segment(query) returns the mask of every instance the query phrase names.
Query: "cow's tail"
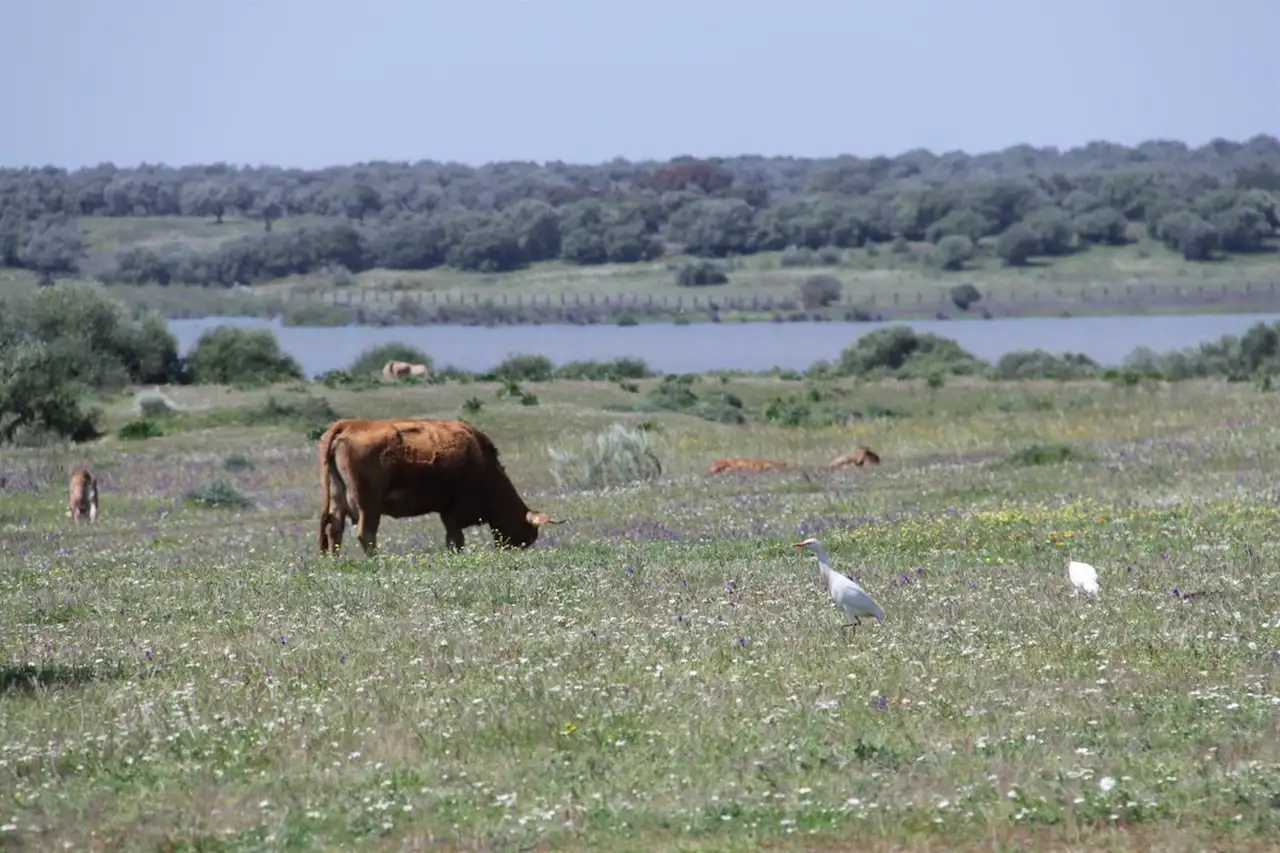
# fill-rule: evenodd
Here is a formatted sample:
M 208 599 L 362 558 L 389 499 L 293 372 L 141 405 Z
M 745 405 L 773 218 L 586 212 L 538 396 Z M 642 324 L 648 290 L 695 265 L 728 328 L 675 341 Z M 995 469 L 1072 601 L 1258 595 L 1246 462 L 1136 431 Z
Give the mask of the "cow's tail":
M 322 554 L 330 549 L 333 518 L 335 508 L 341 521 L 345 525 L 345 506 L 334 506 L 333 477 L 342 478 L 337 468 L 335 458 L 337 446 L 342 437 L 339 431 L 332 427 L 321 436 L 318 445 L 318 452 L 322 491 L 322 505 L 319 518 L 319 543 Z

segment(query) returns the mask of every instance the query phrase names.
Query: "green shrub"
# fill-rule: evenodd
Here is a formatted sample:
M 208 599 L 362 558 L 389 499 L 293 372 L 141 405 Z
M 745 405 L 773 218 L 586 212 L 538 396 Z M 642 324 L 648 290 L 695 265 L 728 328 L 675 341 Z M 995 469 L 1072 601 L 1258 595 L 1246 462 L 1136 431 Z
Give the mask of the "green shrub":
M 1002 380 L 1051 379 L 1065 380 L 1097 376 L 1101 369 L 1099 364 L 1083 354 L 1065 352 L 1060 357 L 1042 349 L 1012 351 L 1003 355 L 988 372 L 990 378 Z
M 655 408 L 679 412 L 684 412 L 694 407 L 698 401 L 698 396 L 690 389 L 696 378 L 689 375 L 680 376 L 668 373 L 660 384 L 649 390 L 646 396 L 648 402 Z
M 273 395 L 261 404 L 246 407 L 240 410 L 240 422 L 246 426 L 275 425 L 287 424 L 307 427 L 322 424 L 326 427 L 340 417 L 330 404 L 327 398 L 308 395 L 299 399 L 278 398 Z
M 223 480 L 216 480 L 187 491 L 184 495 L 184 501 L 190 505 L 200 508 L 221 509 L 246 509 L 252 507 L 252 502 L 230 482 Z
M 368 390 L 378 386 L 378 379 L 372 375 L 356 375 L 344 370 L 330 370 L 316 376 L 315 381 L 330 389 L 341 389 L 355 391 Z
M 973 305 L 981 301 L 981 294 L 974 284 L 970 283 L 961 283 L 951 288 L 950 293 L 950 298 L 959 310 L 966 311 Z
M 98 426 L 102 411 L 85 407 L 83 403 L 83 385 L 77 378 L 73 363 L 65 357 L 65 351 L 57 352 L 43 341 L 9 324 L 8 307 L 0 304 L 0 443 L 38 444 L 50 436 L 78 442 L 100 437 Z
M 609 361 L 598 361 L 584 360 L 568 362 L 555 370 L 556 378 L 570 380 L 618 381 L 628 379 L 644 379 L 654 375 L 652 370 L 643 359 L 629 357 L 622 357 Z
M 498 380 L 530 381 L 539 382 L 551 381 L 555 373 L 555 365 L 548 357 L 538 354 L 515 354 L 505 359 L 489 372 L 489 375 Z
M 182 381 L 185 377 L 175 338 L 168 329 L 164 319 L 154 312 L 147 312 L 135 318 L 101 286 L 84 282 L 61 282 L 52 286 L 37 289 L 16 305 L 7 320 L 25 334 L 49 346 L 50 357 L 61 361 L 69 377 L 91 388 L 118 388 L 130 382 L 164 384 Z
M 1028 445 L 1016 451 L 1006 458 L 1005 462 L 1010 465 L 1021 467 L 1029 467 L 1059 464 L 1072 461 L 1080 461 L 1090 458 L 1088 454 L 1068 444 L 1059 442 L 1053 442 Z
M 747 417 L 741 399 L 735 394 L 728 392 L 713 392 L 698 401 L 694 408 L 694 413 L 704 419 L 712 422 L 730 425 L 739 425 L 747 423 Z
M 228 325 L 220 325 L 201 334 L 188 358 L 188 365 L 192 380 L 201 384 L 221 384 L 248 387 L 266 385 L 287 380 L 304 378 L 301 368 L 293 357 L 281 351 L 275 333 L 265 329 L 243 329 Z
M 824 274 L 809 275 L 800 286 L 799 291 L 802 304 L 805 308 L 810 310 L 824 308 L 840 301 L 843 289 L 841 281 L 832 275 Z
M 142 440 L 164 436 L 164 431 L 159 425 L 150 420 L 140 419 L 124 424 L 117 432 L 118 437 L 123 440 Z
M 954 340 L 931 333 L 917 333 L 908 326 L 898 325 L 870 332 L 842 351 L 839 370 L 842 375 L 874 377 L 889 376 L 900 378 L 923 378 L 932 373 L 956 375 L 971 375 L 979 372 L 987 366 L 985 362 L 962 348 Z
M 255 466 L 251 459 L 243 453 L 232 453 L 223 459 L 223 466 L 224 470 L 234 473 L 235 472 L 253 470 Z M 318 440 L 318 435 L 312 440 Z
M 552 461 L 550 470 L 559 485 L 577 488 L 601 488 L 656 479 L 662 472 L 661 462 L 650 447 L 646 432 L 639 429 L 630 429 L 616 422 L 603 432 L 584 436 L 580 448 L 575 450 L 547 448 Z
M 367 349 L 356 357 L 348 368 L 346 372 L 357 379 L 371 377 L 380 377 L 384 365 L 390 361 L 400 361 L 412 364 L 423 364 L 430 370 L 433 366 L 433 359 L 420 349 L 400 342 L 390 342 Z
M 134 411 L 144 418 L 153 418 L 173 414 L 181 411 L 182 407 L 158 389 L 141 391 L 135 394 L 133 404 Z
M 676 278 L 676 284 L 683 287 L 720 285 L 728 283 L 729 278 L 722 266 L 710 261 L 703 260 L 684 264 L 679 268 Z

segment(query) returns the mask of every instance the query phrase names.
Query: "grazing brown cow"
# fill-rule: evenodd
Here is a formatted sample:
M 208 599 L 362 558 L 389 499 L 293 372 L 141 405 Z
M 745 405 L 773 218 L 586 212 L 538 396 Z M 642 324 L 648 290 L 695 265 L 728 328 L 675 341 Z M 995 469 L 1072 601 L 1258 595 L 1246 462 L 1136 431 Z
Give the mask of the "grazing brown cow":
M 81 467 L 75 470 L 70 477 L 69 486 L 69 501 L 66 515 L 78 523 L 83 518 L 87 517 L 90 522 L 95 522 L 99 512 L 97 479 L 89 469 Z
M 496 446 L 481 430 L 463 421 L 431 419 L 341 419 L 332 424 L 317 442 L 323 501 L 319 522 L 320 552 L 340 549 L 347 518 L 356 522 L 357 538 L 367 555 L 374 555 L 380 517 L 407 518 L 438 512 L 445 527 L 447 547 L 457 551 L 464 545 L 464 528 L 487 523 L 498 546 L 530 547 L 536 540 L 542 525 L 564 523 L 528 508 L 517 492 L 501 464 Z
M 850 465 L 861 467 L 868 464 L 875 465 L 880 463 L 880 456 L 864 444 L 851 453 L 837 457 L 827 466 L 833 469 L 846 467 Z
M 725 472 L 736 471 L 759 471 L 783 469 L 792 467 L 792 463 L 785 460 L 774 460 L 758 458 L 725 458 L 714 461 L 708 470 L 706 475 L 712 475 Z

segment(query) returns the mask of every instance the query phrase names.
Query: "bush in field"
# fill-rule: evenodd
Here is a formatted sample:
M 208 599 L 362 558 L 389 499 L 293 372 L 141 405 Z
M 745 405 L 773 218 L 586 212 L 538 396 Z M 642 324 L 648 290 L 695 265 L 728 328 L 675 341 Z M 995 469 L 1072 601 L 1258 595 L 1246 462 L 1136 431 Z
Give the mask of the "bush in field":
M 361 379 L 372 375 L 379 376 L 386 363 L 390 361 L 400 361 L 412 364 L 423 364 L 430 370 L 433 366 L 433 359 L 420 349 L 400 342 L 391 342 L 370 348 L 357 356 L 346 371 L 354 378 Z
M 828 307 L 830 304 L 838 303 L 841 298 L 843 290 L 842 283 L 835 276 L 824 274 L 816 274 L 806 278 L 799 288 L 800 298 L 804 307 L 810 310 Z
M 658 458 L 651 449 L 646 431 L 630 429 L 618 422 L 603 432 L 584 436 L 579 449 L 567 449 L 547 448 L 552 461 L 550 470 L 559 485 L 585 489 L 593 489 L 651 480 L 661 475 L 662 469 Z
M 965 350 L 954 340 L 931 333 L 918 333 L 908 326 L 898 325 L 870 332 L 858 339 L 856 343 L 842 351 L 840 361 L 840 373 L 851 376 L 893 376 L 899 378 L 919 378 L 931 375 L 968 375 L 978 373 L 987 366 L 985 362 Z
M 510 356 L 502 361 L 489 372 L 492 377 L 499 380 L 506 380 L 540 382 L 550 381 L 555 373 L 555 365 L 548 357 L 538 354 L 516 354 Z
M 17 443 L 25 444 L 40 443 L 50 436 L 80 442 L 100 436 L 97 425 L 101 415 L 100 410 L 84 408 L 85 388 L 66 349 L 56 348 L 8 322 L 11 316 L 4 305 L 0 304 L 0 444 Z
M 141 391 L 134 395 L 133 407 L 135 412 L 145 418 L 151 418 L 176 413 L 182 410 L 181 406 L 165 394 L 157 389 Z
M 252 502 L 232 484 L 225 480 L 216 480 L 187 491 L 184 495 L 184 500 L 190 505 L 202 508 L 219 509 L 246 509 L 252 507 Z
M 174 337 L 159 314 L 150 311 L 135 318 L 100 286 L 82 282 L 65 282 L 38 289 L 14 306 L 8 321 L 33 339 L 43 343 L 50 349 L 50 356 L 62 361 L 72 378 L 90 388 L 118 388 L 130 382 L 164 384 L 183 381 L 183 367 Z
M 1138 347 L 1124 359 L 1122 366 L 1125 370 L 1148 376 L 1158 376 L 1171 381 L 1208 377 L 1219 377 L 1242 380 L 1261 375 L 1280 375 L 1280 323 L 1270 325 L 1261 322 L 1253 324 L 1242 336 L 1226 335 L 1215 341 L 1208 341 L 1194 347 L 1158 353 L 1146 347 Z
M 568 362 L 555 369 L 555 378 L 571 380 L 620 381 L 624 380 L 649 378 L 654 373 L 643 359 L 629 357 L 620 357 L 610 361 L 592 361 L 588 360 Z
M 188 367 L 193 381 L 202 384 L 221 384 L 251 387 L 265 385 L 286 380 L 303 378 L 301 367 L 293 357 L 281 351 L 275 334 L 266 329 L 245 329 L 227 325 L 221 325 L 202 334 L 188 357 Z
M 1094 376 L 1101 372 L 1101 366 L 1084 354 L 1066 352 L 1059 356 L 1042 349 L 1012 351 L 1002 356 L 988 373 L 990 378 L 1002 380 L 1045 379 L 1073 379 Z

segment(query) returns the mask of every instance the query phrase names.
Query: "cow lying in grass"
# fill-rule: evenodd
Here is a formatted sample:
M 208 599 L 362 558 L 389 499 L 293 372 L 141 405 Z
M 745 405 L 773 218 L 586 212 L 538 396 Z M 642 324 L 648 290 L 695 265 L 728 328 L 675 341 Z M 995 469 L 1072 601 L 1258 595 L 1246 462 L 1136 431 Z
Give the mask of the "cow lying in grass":
M 758 458 L 726 458 L 713 461 L 707 472 L 707 476 L 726 472 L 739 471 L 760 471 L 784 469 L 793 467 L 792 463 L 785 460 L 774 460 Z
M 880 457 L 870 447 L 860 446 L 851 453 L 840 456 L 831 461 L 828 467 L 834 469 L 842 468 L 851 465 L 859 467 L 869 464 L 877 466 L 880 462 Z

